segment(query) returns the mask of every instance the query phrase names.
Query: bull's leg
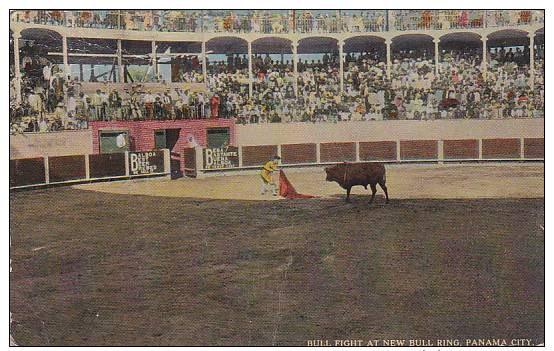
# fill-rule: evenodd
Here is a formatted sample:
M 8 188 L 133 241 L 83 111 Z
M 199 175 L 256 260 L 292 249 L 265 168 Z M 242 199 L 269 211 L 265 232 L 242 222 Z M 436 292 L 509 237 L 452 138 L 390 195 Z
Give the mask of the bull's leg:
M 380 181 L 379 184 L 380 186 L 383 190 L 385 194 L 386 199 L 386 203 L 389 203 L 389 198 L 387 188 L 384 181 Z
M 372 193 L 372 194 L 371 198 L 369 202 L 370 204 L 373 203 L 377 189 L 376 188 L 376 184 L 370 184 L 371 189 Z
M 347 187 L 346 189 L 347 191 L 346 202 L 350 202 L 350 197 L 351 187 Z

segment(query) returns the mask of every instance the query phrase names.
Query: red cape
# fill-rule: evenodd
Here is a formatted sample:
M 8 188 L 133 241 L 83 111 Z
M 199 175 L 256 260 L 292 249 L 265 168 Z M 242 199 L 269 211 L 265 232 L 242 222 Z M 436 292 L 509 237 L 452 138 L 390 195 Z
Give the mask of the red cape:
M 312 198 L 316 197 L 316 196 L 297 193 L 295 189 L 288 179 L 285 174 L 281 169 L 279 172 L 279 181 L 280 185 L 279 190 L 279 195 L 285 198 L 291 199 L 304 198 Z

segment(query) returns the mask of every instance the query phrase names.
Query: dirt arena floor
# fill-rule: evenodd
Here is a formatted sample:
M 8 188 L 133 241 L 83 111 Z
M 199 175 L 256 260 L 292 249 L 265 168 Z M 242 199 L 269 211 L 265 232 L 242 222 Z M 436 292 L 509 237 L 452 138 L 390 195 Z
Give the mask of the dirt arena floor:
M 10 193 L 11 260 L 10 286 L 11 334 L 18 345 L 306 345 L 309 339 L 365 339 L 428 339 L 436 345 L 438 339 L 458 339 L 464 346 L 467 339 L 529 339 L 532 345 L 544 343 L 544 165 L 515 163 L 504 165 L 467 165 L 387 166 L 387 182 L 392 200 L 388 205 L 380 195 L 372 206 L 363 187 L 353 192 L 352 203 L 344 203 L 344 192 L 334 183 L 325 183 L 322 170 L 285 171 L 299 192 L 322 196 L 315 199 L 264 201 L 274 197 L 260 197 L 257 175 L 178 180 L 156 179 L 102 183 Z

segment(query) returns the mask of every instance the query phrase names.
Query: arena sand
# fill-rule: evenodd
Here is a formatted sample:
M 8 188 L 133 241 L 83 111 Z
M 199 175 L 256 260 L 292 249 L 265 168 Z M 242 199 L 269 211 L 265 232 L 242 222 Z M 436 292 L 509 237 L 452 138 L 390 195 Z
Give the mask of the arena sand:
M 167 181 L 162 179 L 108 183 L 10 193 L 10 223 L 12 271 L 10 275 L 10 308 L 13 320 L 11 331 L 17 345 L 305 345 L 312 339 L 425 339 L 437 343 L 437 339 L 457 339 L 463 345 L 467 339 L 528 338 L 533 345 L 544 343 L 544 224 L 543 169 L 542 165 L 515 164 L 503 166 L 428 166 L 388 167 L 388 181 L 393 200 L 387 205 L 381 196 L 369 207 L 367 195 L 354 195 L 348 205 L 336 184 L 325 183 L 321 172 L 287 172 L 299 191 L 326 196 L 318 199 L 263 201 L 192 199 L 211 189 L 222 197 L 259 191 L 256 175 L 218 179 Z M 130 188 L 139 190 L 156 196 L 123 193 Z
M 514 163 L 512 164 L 484 164 L 480 165 L 438 164 L 421 165 L 417 164 L 387 165 L 387 185 L 391 198 L 458 198 L 462 199 L 475 198 L 498 198 L 509 197 L 524 198 L 544 196 L 544 164 Z M 253 200 L 276 200 L 280 198 L 269 195 L 264 196 L 260 195 L 261 181 L 259 174 L 253 173 L 248 175 L 235 175 L 228 173 L 224 176 L 211 176 L 201 179 L 186 178 L 177 180 L 161 179 L 146 179 L 120 182 L 98 183 L 79 185 L 75 188 L 122 194 L 135 194 L 157 196 L 222 199 Z M 336 183 L 326 182 L 324 168 L 285 169 L 287 176 L 298 192 L 325 197 L 335 196 L 346 193 Z M 352 194 L 369 194 L 362 186 L 353 187 Z

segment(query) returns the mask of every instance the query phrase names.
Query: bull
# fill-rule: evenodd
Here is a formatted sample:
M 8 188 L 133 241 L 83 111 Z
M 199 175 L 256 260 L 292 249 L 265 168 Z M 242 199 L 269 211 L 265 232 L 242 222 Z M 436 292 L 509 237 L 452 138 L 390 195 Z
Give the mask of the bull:
M 326 176 L 326 181 L 334 181 L 347 191 L 346 202 L 350 202 L 350 194 L 352 186 L 361 185 L 367 190 L 368 185 L 371 187 L 372 195 L 369 203 L 372 203 L 375 197 L 377 190 L 376 185 L 379 184 L 385 194 L 387 204 L 389 202 L 389 198 L 386 184 L 386 173 L 384 165 L 381 163 L 367 163 L 341 163 L 325 168 Z

